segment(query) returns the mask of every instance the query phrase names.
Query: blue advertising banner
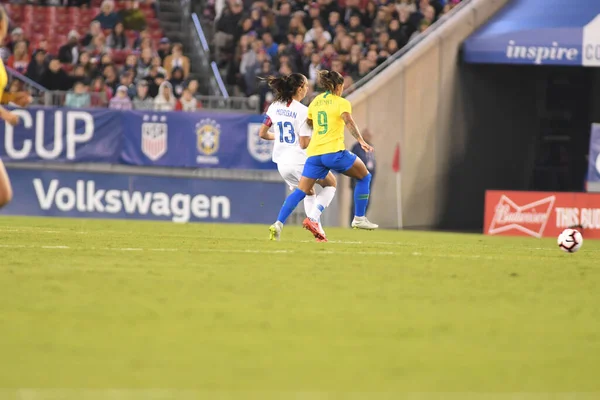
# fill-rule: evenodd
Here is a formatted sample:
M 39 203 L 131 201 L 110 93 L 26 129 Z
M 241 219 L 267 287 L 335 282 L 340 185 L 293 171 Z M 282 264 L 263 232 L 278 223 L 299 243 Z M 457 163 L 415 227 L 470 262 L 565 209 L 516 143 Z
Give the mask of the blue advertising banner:
M 240 169 L 276 169 L 271 160 L 273 142 L 259 139 L 258 130 L 262 123 L 262 115 L 204 112 L 191 113 L 179 112 L 148 112 L 96 109 L 32 108 L 14 110 L 21 118 L 21 123 L 15 128 L 6 123 L 0 123 L 0 157 L 13 161 L 89 162 L 146 166 Z
M 118 163 L 121 147 L 122 126 L 120 118 L 115 118 L 115 111 L 103 109 L 91 110 L 79 110 L 64 108 L 31 108 L 13 110 L 21 119 L 20 124 L 14 127 L 4 122 L 0 124 L 0 157 L 15 161 L 99 162 L 104 163 Z
M 600 182 L 600 124 L 596 123 L 592 125 L 590 139 L 590 144 L 588 162 L 587 182 L 593 186 L 597 186 Z
M 207 112 L 184 113 L 179 112 L 153 113 L 136 111 L 123 113 L 124 138 L 121 162 L 125 164 L 178 167 L 244 169 L 274 169 L 275 165 L 271 162 L 272 142 L 261 140 L 257 133 L 263 119 L 260 115 L 228 114 L 218 114 Z
M 513 0 L 466 40 L 463 47 L 465 61 L 471 63 L 526 64 L 537 65 L 600 66 L 600 2 L 596 0 Z
M 243 181 L 163 177 L 99 173 L 88 173 L 10 168 L 8 172 L 13 184 L 14 197 L 12 202 L 2 210 L 2 214 L 15 215 L 128 219 L 164 220 L 182 223 L 189 222 L 219 222 L 271 224 L 285 198 L 285 184 L 277 182 Z

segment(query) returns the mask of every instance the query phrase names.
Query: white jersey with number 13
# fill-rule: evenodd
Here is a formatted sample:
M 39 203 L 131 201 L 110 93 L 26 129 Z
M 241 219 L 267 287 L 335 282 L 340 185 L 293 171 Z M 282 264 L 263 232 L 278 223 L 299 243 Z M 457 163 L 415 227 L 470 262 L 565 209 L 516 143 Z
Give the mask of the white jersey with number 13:
M 306 151 L 301 148 L 299 144 L 299 136 L 311 136 L 311 131 L 306 123 L 308 107 L 293 99 L 290 103 L 275 102 L 270 105 L 266 113 L 265 124 L 272 127 L 275 137 L 272 158 L 273 162 L 280 164 L 286 164 L 303 165 L 307 159 Z

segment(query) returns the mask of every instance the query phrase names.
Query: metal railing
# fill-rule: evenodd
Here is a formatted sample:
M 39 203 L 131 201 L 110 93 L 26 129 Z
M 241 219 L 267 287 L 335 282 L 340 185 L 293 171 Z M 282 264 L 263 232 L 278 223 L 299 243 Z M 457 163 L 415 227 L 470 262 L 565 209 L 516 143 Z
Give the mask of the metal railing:
M 45 106 L 56 107 L 89 108 L 104 108 L 108 106 L 108 101 L 106 93 L 96 92 L 91 92 L 83 94 L 78 94 L 68 91 L 46 91 L 42 94 L 40 104 Z
M 5 67 L 11 84 L 15 79 L 23 83 L 23 90 L 27 91 L 31 94 L 34 101 L 33 104 L 41 104 L 40 99 L 47 90 L 46 88 L 15 70 L 9 67 Z
M 389 57 L 381 64 L 375 68 L 368 74 L 345 90 L 344 95 L 347 95 L 359 89 L 381 72 L 415 47 L 442 26 L 447 20 L 451 18 L 473 0 L 462 0 L 460 3 L 447 13 L 443 15 L 427 29 L 427 30 L 410 41 L 401 49 Z
M 225 98 L 229 98 L 229 96 L 215 61 L 211 61 L 211 57 L 209 45 L 204 32 L 199 18 L 196 13 L 191 13 L 192 27 L 190 30 L 190 34 L 193 39 L 192 41 L 196 49 L 197 56 L 195 61 L 201 63 L 202 69 L 202 74 L 207 80 L 206 84 L 208 85 L 210 95 L 221 96 Z
M 105 93 L 90 92 L 85 94 L 76 95 L 71 91 L 50 91 L 46 90 L 34 96 L 34 103 L 32 104 L 53 107 L 93 108 L 107 108 L 109 103 Z M 226 98 L 219 96 L 215 96 L 197 95 L 196 98 L 203 110 L 211 110 L 224 112 L 259 113 L 259 103 L 256 98 L 248 97 L 230 97 Z

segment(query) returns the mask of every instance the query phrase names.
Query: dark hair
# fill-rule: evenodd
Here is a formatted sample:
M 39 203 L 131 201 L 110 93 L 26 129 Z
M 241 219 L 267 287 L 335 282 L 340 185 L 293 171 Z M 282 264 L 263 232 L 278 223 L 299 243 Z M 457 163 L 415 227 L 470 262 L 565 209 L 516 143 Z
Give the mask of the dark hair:
M 344 84 L 344 79 L 341 74 L 335 71 L 321 70 L 318 73 L 318 84 L 327 91 L 331 92 L 333 93 L 338 86 Z
M 278 77 L 270 76 L 266 78 L 268 84 L 275 92 L 275 97 L 274 101 L 288 102 L 292 101 L 294 95 L 295 95 L 299 88 L 303 86 L 306 78 L 301 73 L 293 73 L 289 75 Z

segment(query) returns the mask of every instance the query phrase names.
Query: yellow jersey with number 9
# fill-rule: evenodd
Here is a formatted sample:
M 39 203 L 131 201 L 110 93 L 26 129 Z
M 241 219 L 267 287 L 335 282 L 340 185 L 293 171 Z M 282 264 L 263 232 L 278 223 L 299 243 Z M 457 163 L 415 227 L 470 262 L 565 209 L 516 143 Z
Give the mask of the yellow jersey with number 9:
M 327 154 L 345 150 L 344 139 L 344 132 L 345 124 L 341 116 L 344 112 L 351 113 L 351 105 L 349 101 L 341 97 L 335 95 L 329 92 L 326 92 L 317 96 L 310 104 L 308 108 L 308 119 L 311 119 L 313 123 L 313 133 L 307 151 L 307 156 L 313 156 Z

